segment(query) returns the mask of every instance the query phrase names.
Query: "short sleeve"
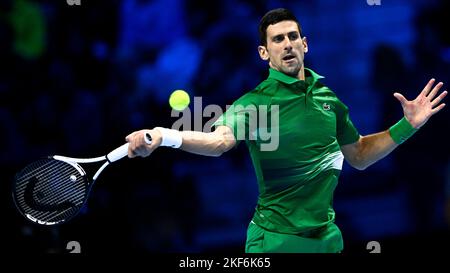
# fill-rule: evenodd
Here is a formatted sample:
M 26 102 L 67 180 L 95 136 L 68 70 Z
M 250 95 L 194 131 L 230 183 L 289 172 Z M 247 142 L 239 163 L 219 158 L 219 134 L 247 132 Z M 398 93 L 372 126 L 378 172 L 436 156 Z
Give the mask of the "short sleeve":
M 235 139 L 239 142 L 242 140 L 249 140 L 251 133 L 257 130 L 257 121 L 256 123 L 258 113 L 256 105 L 252 102 L 251 98 L 251 94 L 247 94 L 240 98 L 231 105 L 212 125 L 212 127 L 216 127 L 221 125 L 229 127 L 233 132 Z
M 338 100 L 336 113 L 337 115 L 336 119 L 336 123 L 337 140 L 340 146 L 348 144 L 354 143 L 359 140 L 360 136 L 358 131 L 351 120 L 349 113 L 349 109 L 342 101 Z

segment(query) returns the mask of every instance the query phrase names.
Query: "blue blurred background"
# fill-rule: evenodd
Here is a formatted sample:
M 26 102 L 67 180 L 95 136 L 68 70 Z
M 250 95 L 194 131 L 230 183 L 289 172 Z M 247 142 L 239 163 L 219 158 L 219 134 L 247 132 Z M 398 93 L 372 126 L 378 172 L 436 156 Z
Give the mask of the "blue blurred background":
M 409 99 L 415 97 L 431 77 L 450 84 L 450 32 L 446 26 L 450 13 L 450 3 L 442 1 L 409 0 L 379 1 L 381 5 L 369 5 L 366 0 L 343 1 L 274 1 L 127 0 L 81 1 L 81 6 L 69 6 L 65 0 L 2 0 L 0 4 L 0 150 L 2 215 L 7 227 L 2 228 L 3 248 L 13 253 L 33 253 L 64 252 L 68 241 L 79 241 L 84 253 L 225 252 L 244 252 L 246 227 L 252 216 L 257 196 L 257 184 L 248 153 L 244 144 L 218 158 L 209 158 L 165 148 L 158 149 L 150 158 L 126 159 L 107 169 L 98 180 L 85 210 L 74 221 L 58 227 L 43 227 L 29 223 L 16 211 L 11 198 L 11 184 L 14 174 L 29 162 L 47 155 L 58 154 L 76 157 L 91 157 L 100 155 L 123 143 L 126 135 L 135 130 L 157 126 L 169 127 L 178 119 L 171 116 L 167 98 L 174 89 L 186 89 L 192 97 L 201 95 L 204 105 L 217 104 L 224 108 L 268 76 L 267 64 L 259 59 L 257 28 L 260 18 L 271 8 L 287 7 L 298 16 L 309 42 L 306 66 L 325 76 L 324 82 L 349 106 L 351 117 L 362 135 L 386 129 L 402 117 L 400 103 L 391 95 L 398 90 Z M 432 118 L 415 136 L 389 156 L 362 172 L 345 165 L 335 197 L 336 220 L 343 233 L 346 253 L 365 253 L 368 241 L 379 241 L 383 252 L 444 250 L 449 241 L 450 209 L 449 111 L 448 107 Z

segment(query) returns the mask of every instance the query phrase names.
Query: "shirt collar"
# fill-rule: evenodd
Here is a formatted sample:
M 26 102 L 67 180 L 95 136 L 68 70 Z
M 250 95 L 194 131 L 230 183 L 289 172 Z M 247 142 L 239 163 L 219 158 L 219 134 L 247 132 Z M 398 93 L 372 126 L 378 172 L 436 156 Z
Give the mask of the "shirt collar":
M 267 78 L 271 78 L 282 82 L 290 85 L 291 84 L 302 81 L 298 79 L 287 75 L 283 73 L 272 68 L 269 68 L 269 77 Z M 305 68 L 305 78 L 306 82 L 312 85 L 314 84 L 320 79 L 324 78 L 324 77 L 316 73 L 312 70 L 308 68 Z

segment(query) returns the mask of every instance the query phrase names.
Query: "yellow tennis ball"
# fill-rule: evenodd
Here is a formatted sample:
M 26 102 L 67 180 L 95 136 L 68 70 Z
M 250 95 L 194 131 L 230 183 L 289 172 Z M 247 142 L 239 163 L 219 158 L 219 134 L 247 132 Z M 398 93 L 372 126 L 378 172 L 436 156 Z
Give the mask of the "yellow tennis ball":
M 175 90 L 170 96 L 169 100 L 169 104 L 174 110 L 181 111 L 185 109 L 189 104 L 190 103 L 190 99 L 189 95 L 186 91 L 182 90 Z

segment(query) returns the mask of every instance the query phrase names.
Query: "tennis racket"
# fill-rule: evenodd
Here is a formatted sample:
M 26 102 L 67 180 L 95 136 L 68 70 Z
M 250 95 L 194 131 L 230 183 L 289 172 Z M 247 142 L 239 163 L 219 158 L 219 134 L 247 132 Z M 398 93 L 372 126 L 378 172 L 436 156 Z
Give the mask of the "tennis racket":
M 35 223 L 43 225 L 54 225 L 61 224 L 70 220 L 80 212 L 87 200 L 92 187 L 102 171 L 110 164 L 127 156 L 129 143 L 126 143 L 104 156 L 93 158 L 73 158 L 55 155 L 33 162 L 17 173 L 14 178 L 13 189 L 13 199 L 16 206 L 20 213 L 28 219 Z M 94 163 L 97 162 L 104 162 L 91 179 L 89 179 L 84 170 L 78 163 Z M 151 136 L 147 133 L 145 136 L 145 142 L 151 145 Z

